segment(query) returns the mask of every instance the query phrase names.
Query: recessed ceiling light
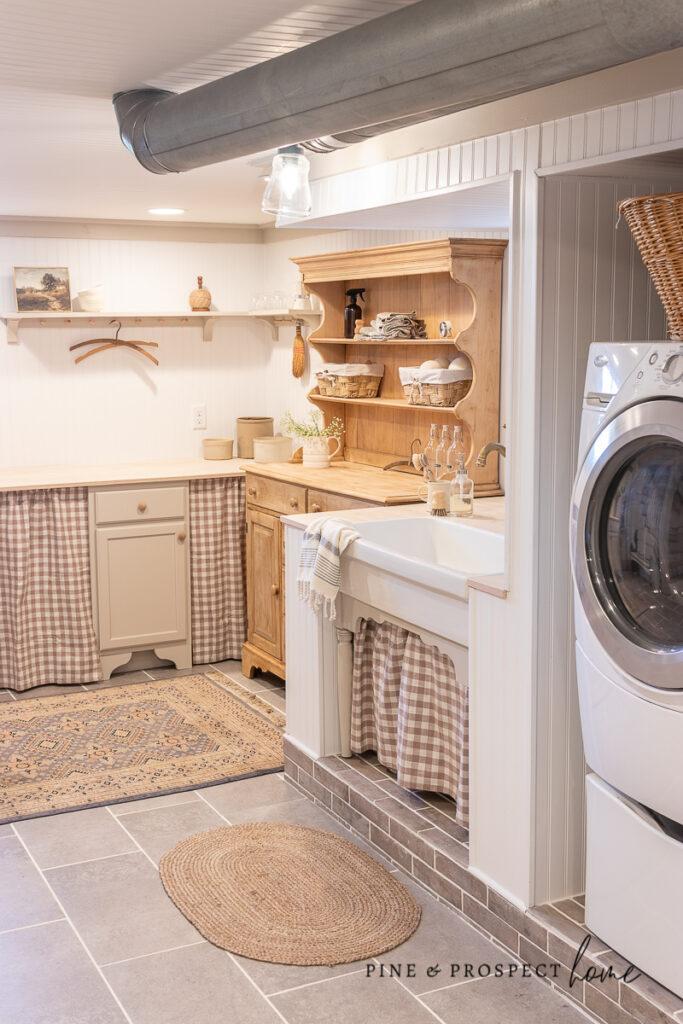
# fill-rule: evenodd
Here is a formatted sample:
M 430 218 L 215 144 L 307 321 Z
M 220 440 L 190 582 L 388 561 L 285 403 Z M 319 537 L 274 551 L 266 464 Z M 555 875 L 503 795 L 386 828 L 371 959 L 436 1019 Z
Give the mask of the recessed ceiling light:
M 151 214 L 162 216 L 173 216 L 185 214 L 186 210 L 181 208 L 163 207 L 158 208 L 151 208 L 147 211 Z

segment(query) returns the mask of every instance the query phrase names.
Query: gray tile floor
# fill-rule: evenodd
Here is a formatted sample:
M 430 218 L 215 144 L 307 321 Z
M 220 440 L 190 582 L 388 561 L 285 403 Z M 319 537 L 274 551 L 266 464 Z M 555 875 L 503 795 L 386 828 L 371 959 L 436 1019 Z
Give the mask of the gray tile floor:
M 511 958 L 450 909 L 407 880 L 424 911 L 419 929 L 404 945 L 372 962 L 374 974 L 368 978 L 365 962 L 332 967 L 295 967 L 254 962 L 217 949 L 204 940 L 166 898 L 156 870 L 160 855 L 184 837 L 204 829 L 247 820 L 286 820 L 341 833 L 366 849 L 364 843 L 287 784 L 281 775 L 270 775 L 184 793 L 21 822 L 0 828 L 0 1024 L 315 1024 L 537 1024 L 576 1024 L 585 1019 L 575 1006 L 534 979 L 452 980 L 447 967 L 452 962 L 508 964 Z M 415 963 L 416 978 L 380 977 L 380 965 Z M 276 684 L 262 679 L 245 684 L 262 696 L 283 699 Z M 244 684 L 236 662 L 220 668 Z M 442 973 L 428 977 L 425 969 L 439 964 Z

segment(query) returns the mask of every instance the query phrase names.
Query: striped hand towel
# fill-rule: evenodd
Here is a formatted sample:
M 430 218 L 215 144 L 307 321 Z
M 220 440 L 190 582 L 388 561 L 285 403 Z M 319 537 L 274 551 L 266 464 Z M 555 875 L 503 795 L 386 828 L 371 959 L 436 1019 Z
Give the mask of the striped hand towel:
M 336 617 L 336 599 L 341 583 L 341 555 L 349 545 L 359 536 L 357 532 L 348 526 L 334 519 L 318 519 L 306 529 L 300 554 L 298 577 L 298 590 L 300 599 L 306 601 L 316 611 L 323 609 L 326 616 L 333 621 Z

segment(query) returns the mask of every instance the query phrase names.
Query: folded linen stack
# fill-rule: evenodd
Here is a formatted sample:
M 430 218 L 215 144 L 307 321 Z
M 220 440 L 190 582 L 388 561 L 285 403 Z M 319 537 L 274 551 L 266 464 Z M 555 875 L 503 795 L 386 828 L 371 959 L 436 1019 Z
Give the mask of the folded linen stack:
M 379 313 L 369 326 L 363 327 L 358 331 L 355 337 L 361 340 L 377 340 L 426 338 L 427 335 L 425 321 L 417 317 L 414 310 L 410 313 L 387 312 Z

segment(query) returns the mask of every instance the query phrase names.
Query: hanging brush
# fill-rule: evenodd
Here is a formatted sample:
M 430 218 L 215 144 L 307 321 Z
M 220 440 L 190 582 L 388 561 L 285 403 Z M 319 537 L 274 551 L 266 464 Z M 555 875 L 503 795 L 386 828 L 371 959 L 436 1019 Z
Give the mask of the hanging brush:
M 303 336 L 301 332 L 301 322 L 297 321 L 296 326 L 296 331 L 293 343 L 292 358 L 292 373 L 295 378 L 300 378 L 304 375 L 305 365 L 305 345 Z

